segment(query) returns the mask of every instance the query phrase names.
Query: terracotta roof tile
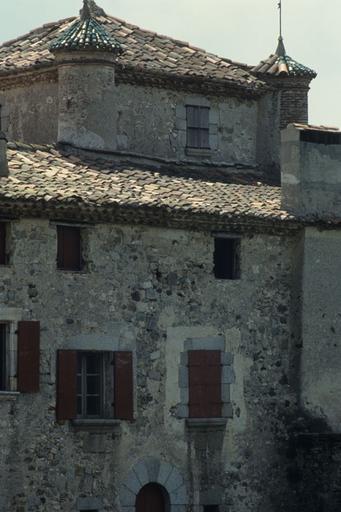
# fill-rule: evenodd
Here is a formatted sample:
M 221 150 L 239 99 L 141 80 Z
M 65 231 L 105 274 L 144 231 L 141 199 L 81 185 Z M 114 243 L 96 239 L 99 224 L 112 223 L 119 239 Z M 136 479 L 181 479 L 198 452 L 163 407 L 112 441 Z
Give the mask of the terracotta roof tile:
M 118 58 L 118 66 L 136 68 L 140 70 L 153 71 L 177 77 L 198 77 L 214 79 L 241 89 L 255 92 L 265 90 L 267 86 L 244 68 L 231 61 L 212 54 L 181 41 L 145 30 L 108 15 L 97 18 L 102 24 L 109 36 L 121 46 L 123 53 Z M 74 22 L 75 18 L 67 19 L 45 25 L 17 39 L 4 43 L 0 47 L 0 74 L 8 74 L 46 66 L 53 64 L 54 57 L 49 50 L 50 45 Z
M 134 164 L 105 161 L 102 157 L 96 160 L 58 150 L 53 146 L 32 146 L 10 143 L 8 149 L 10 177 L 0 179 L 0 201 L 6 211 L 12 205 L 24 205 L 44 209 L 52 205 L 58 209 L 72 207 L 77 211 L 85 210 L 99 214 L 103 211 L 112 211 L 129 208 L 155 211 L 157 216 L 166 210 L 169 215 L 212 216 L 223 221 L 234 220 L 242 222 L 292 221 L 293 217 L 280 207 L 280 188 L 258 184 L 254 180 L 252 185 L 242 185 L 241 171 L 231 170 L 231 179 L 240 183 L 230 183 L 225 179 L 202 179 L 185 169 L 163 168 L 150 168 Z

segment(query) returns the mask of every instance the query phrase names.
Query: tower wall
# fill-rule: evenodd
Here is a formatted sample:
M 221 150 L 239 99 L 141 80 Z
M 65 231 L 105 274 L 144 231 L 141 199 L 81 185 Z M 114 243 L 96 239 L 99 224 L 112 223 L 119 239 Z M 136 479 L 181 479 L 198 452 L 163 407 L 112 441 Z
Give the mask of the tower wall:
M 99 57 L 90 53 L 78 52 L 73 54 L 58 55 L 59 93 L 58 138 L 58 142 L 67 143 L 83 148 L 95 150 L 115 150 L 117 135 L 117 111 L 115 99 L 115 82 L 114 59 L 110 54 Z

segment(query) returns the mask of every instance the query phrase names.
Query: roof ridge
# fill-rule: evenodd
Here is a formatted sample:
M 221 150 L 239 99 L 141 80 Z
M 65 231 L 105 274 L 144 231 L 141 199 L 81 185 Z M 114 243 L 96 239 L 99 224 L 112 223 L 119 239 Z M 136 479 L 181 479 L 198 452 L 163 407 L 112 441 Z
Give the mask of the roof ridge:
M 5 47 L 22 40 L 34 34 L 36 34 L 40 32 L 45 28 L 45 29 L 51 27 L 55 28 L 63 23 L 75 20 L 77 18 L 74 16 L 70 17 L 58 20 L 59 21 L 44 24 L 34 29 L 33 29 L 18 37 L 10 40 L 5 41 L 0 44 L 0 48 Z

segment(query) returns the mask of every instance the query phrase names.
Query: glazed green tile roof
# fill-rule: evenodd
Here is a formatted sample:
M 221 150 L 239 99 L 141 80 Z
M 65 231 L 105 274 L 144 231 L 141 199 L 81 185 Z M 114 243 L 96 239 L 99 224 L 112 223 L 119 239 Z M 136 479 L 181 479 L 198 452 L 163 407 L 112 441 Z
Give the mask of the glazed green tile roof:
M 314 70 L 298 62 L 289 56 L 286 52 L 283 40 L 280 36 L 275 54 L 271 55 L 268 59 L 262 61 L 256 66 L 252 68 L 252 72 L 268 74 L 276 76 L 283 75 L 287 75 L 293 77 L 308 77 L 314 78 L 318 75 Z
M 121 47 L 107 32 L 103 26 L 91 14 L 88 16 L 83 15 L 78 19 L 66 30 L 65 30 L 57 40 L 51 44 L 50 49 L 53 52 L 67 50 L 67 51 L 78 50 L 96 50 L 116 53 L 120 53 Z

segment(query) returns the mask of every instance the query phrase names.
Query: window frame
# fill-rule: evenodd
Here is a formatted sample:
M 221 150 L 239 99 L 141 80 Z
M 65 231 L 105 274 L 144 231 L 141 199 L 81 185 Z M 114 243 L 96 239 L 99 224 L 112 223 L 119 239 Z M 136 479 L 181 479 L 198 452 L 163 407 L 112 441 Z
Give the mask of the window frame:
M 0 367 L 1 365 L 0 372 L 0 392 L 4 392 L 9 391 L 9 369 L 10 365 L 9 356 L 10 352 L 9 351 L 9 323 L 2 321 L 0 321 Z
M 77 353 L 77 392 L 76 396 L 77 402 L 77 419 L 105 419 L 108 417 L 105 413 L 107 408 L 106 405 L 107 400 L 106 393 L 106 379 L 108 371 L 106 365 L 111 363 L 105 361 L 107 352 L 101 351 L 95 351 L 79 350 Z M 99 361 L 100 369 L 99 375 L 100 385 L 100 389 L 98 394 L 99 398 L 99 409 L 100 411 L 98 415 L 93 415 L 87 414 L 87 407 L 86 402 L 88 396 L 96 396 L 87 393 L 87 377 L 96 375 L 97 374 L 92 375 L 87 372 L 87 357 L 97 354 L 100 358 L 100 363 Z M 81 393 L 79 393 L 78 382 L 78 377 L 81 377 Z M 81 412 L 79 412 L 78 403 L 79 396 L 81 399 Z M 79 362 L 79 358 L 81 361 L 81 373 L 78 372 Z
M 190 149 L 199 150 L 210 150 L 210 106 L 206 106 L 190 104 L 186 104 L 186 148 Z M 190 134 L 194 132 L 198 136 L 199 144 L 192 144 Z M 191 118 L 190 109 L 195 109 L 193 113 L 193 117 L 195 117 L 195 110 L 197 110 L 198 118 L 198 122 L 196 123 L 189 118 Z M 202 116 L 202 112 L 207 112 L 207 122 L 204 123 Z

